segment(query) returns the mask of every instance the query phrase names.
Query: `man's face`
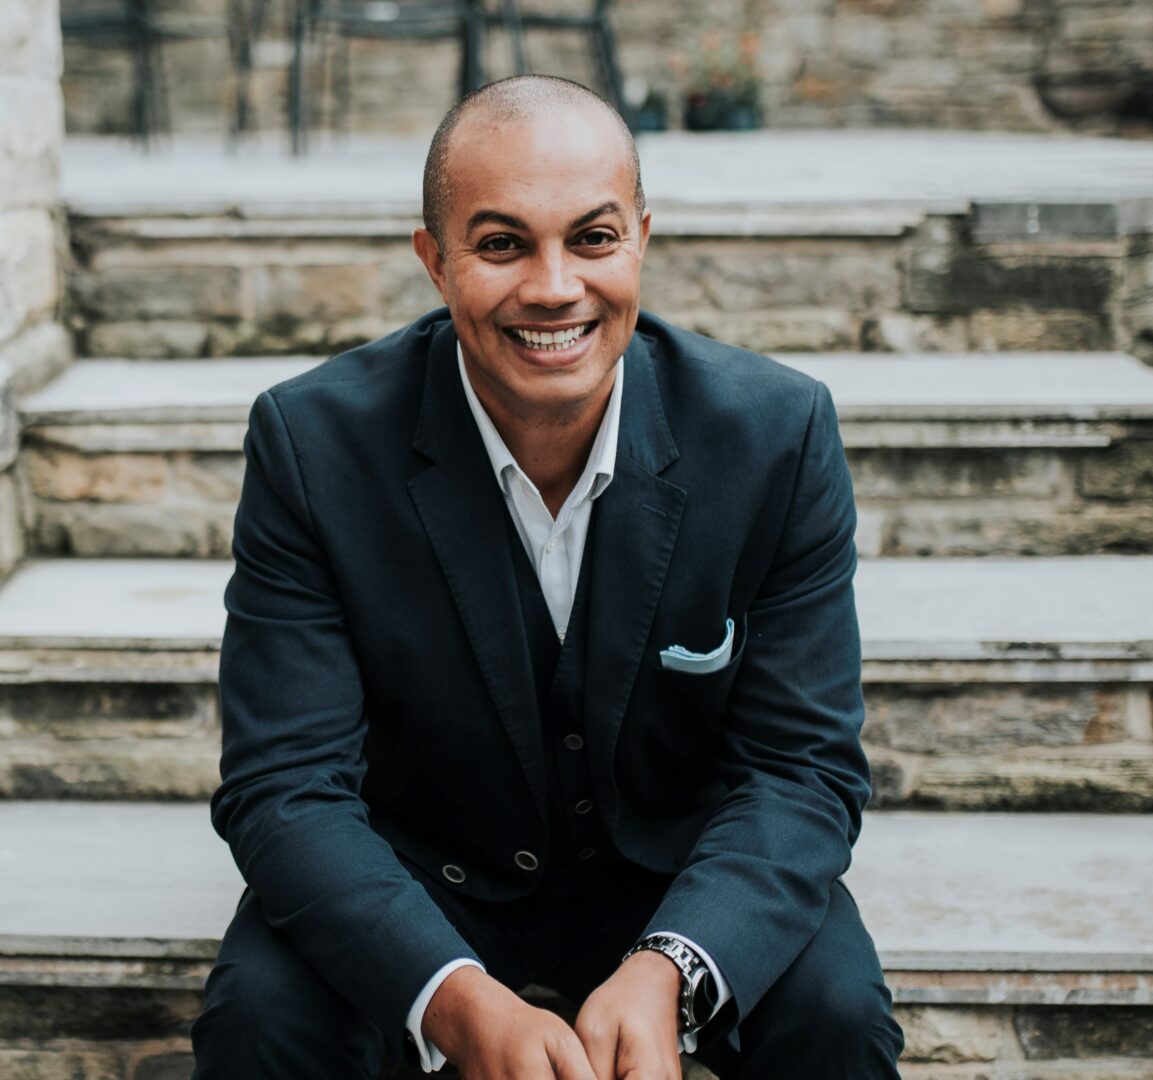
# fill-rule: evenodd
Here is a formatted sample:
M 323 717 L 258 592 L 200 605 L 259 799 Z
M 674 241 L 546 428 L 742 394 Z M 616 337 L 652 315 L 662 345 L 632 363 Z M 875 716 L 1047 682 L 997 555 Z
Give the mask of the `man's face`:
M 449 162 L 453 183 L 443 225 L 443 251 L 425 229 L 417 230 L 413 244 L 451 312 L 471 382 L 497 423 L 569 422 L 603 406 L 611 387 L 609 375 L 633 334 L 639 306 L 640 269 L 649 229 L 649 215 L 638 221 L 634 198 L 635 179 L 626 145 L 611 119 L 593 108 L 574 108 L 502 127 L 481 116 L 463 120 L 453 136 Z

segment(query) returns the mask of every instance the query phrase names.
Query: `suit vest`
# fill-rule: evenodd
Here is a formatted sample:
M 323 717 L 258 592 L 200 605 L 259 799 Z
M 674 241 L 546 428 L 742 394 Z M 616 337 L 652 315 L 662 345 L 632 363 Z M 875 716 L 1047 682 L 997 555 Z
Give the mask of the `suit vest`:
M 509 532 L 520 605 L 534 678 L 546 765 L 548 826 L 551 846 L 541 888 L 562 893 L 581 888 L 620 867 L 622 860 L 613 845 L 595 802 L 589 767 L 584 703 L 587 644 L 590 622 L 590 586 L 594 531 L 590 523 L 573 605 L 563 644 L 559 639 L 538 578 L 510 517 Z

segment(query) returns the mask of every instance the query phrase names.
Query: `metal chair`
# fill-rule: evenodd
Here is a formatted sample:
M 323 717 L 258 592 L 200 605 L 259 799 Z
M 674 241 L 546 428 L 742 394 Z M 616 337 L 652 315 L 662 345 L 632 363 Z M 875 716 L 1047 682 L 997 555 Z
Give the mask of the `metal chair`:
M 66 39 L 125 49 L 130 53 L 133 62 L 132 133 L 148 149 L 159 135 L 171 132 L 166 81 L 160 49 L 165 42 L 218 36 L 224 28 L 178 17 L 157 15 L 150 0 L 101 0 L 97 6 L 65 4 L 61 16 L 62 36 Z M 248 116 L 247 81 L 239 79 L 240 69 L 236 58 L 249 55 L 251 43 L 245 36 L 247 21 L 244 15 L 243 0 L 229 0 L 227 35 L 238 75 L 232 122 L 233 134 L 246 129 Z
M 610 14 L 615 0 L 594 0 L 590 8 L 583 12 L 548 10 L 527 7 L 516 0 L 502 0 L 502 12 L 489 18 L 499 18 L 513 39 L 513 49 L 519 75 L 529 71 L 522 38 L 524 31 L 536 29 L 578 31 L 586 34 L 602 91 L 626 120 L 631 123 L 630 111 L 624 98 L 623 77 L 618 58 L 615 34 L 610 21 Z
M 289 81 L 289 118 L 293 152 L 300 155 L 306 151 L 311 117 L 306 71 L 306 51 L 322 30 L 346 38 L 367 38 L 419 40 L 456 39 L 460 45 L 458 92 L 461 96 L 483 84 L 482 48 L 486 19 L 481 0 L 429 0 L 297 0 L 293 18 L 293 51 Z M 346 81 L 338 85 L 347 112 L 348 85 Z

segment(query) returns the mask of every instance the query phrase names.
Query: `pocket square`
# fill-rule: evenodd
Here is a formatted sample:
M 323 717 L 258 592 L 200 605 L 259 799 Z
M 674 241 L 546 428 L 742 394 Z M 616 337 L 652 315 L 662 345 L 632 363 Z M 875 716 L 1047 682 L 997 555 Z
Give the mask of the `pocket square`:
M 707 653 L 699 653 L 693 652 L 679 645 L 674 645 L 660 652 L 661 667 L 665 669 L 691 674 L 709 674 L 720 670 L 731 660 L 735 628 L 733 620 L 729 617 L 726 621 L 726 631 L 724 640 L 717 648 Z

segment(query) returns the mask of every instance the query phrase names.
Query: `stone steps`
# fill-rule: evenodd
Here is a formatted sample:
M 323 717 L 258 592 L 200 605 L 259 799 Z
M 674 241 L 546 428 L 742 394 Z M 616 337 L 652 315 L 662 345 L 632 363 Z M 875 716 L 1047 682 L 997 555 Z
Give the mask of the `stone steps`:
M 641 155 L 656 224 L 646 258 L 643 304 L 683 325 L 762 351 L 878 351 L 1117 350 L 1153 359 L 1153 307 L 1149 293 L 1153 153 L 1136 143 L 901 132 L 763 133 L 724 138 L 657 136 L 642 140 Z M 144 358 L 331 351 L 379 335 L 432 307 L 438 299 L 410 248 L 411 229 L 419 222 L 419 179 L 425 143 L 413 139 L 362 141 L 289 164 L 278 154 L 228 157 L 187 142 L 146 161 L 100 142 L 76 141 L 65 146 L 63 178 L 73 256 L 69 277 L 72 322 L 82 355 Z
M 1143 553 L 1153 548 L 1153 371 L 1124 354 L 1053 354 L 783 355 L 783 359 L 829 383 L 838 406 L 861 514 L 858 544 L 865 555 Z M 23 403 L 23 454 L 31 544 L 36 554 L 227 557 L 243 468 L 240 452 L 249 406 L 257 392 L 318 362 L 308 356 L 207 361 L 85 360 Z
M 857 578 L 869 715 L 864 735 L 875 770 L 876 802 L 879 806 L 966 809 L 1137 811 L 1153 809 L 1153 558 L 1116 556 L 1054 559 L 863 560 Z M 219 739 L 215 675 L 229 563 L 210 560 L 75 560 L 30 562 L 0 592 L 0 795 L 8 798 L 165 799 L 206 798 L 215 786 Z
M 908 1040 L 904 1076 L 959 1078 L 1132 1078 L 1153 1076 L 1153 924 L 1147 899 L 1153 884 L 1153 863 L 1142 854 L 1153 846 L 1153 818 L 1145 816 L 950 814 L 871 812 L 848 879 L 878 946 Z M 0 875 L 7 885 L 0 895 L 0 1073 L 8 1080 L 64 1075 L 92 1080 L 177 1080 L 191 1072 L 186 1029 L 198 1008 L 200 988 L 242 886 L 227 850 L 210 832 L 206 805 L 0 803 Z

